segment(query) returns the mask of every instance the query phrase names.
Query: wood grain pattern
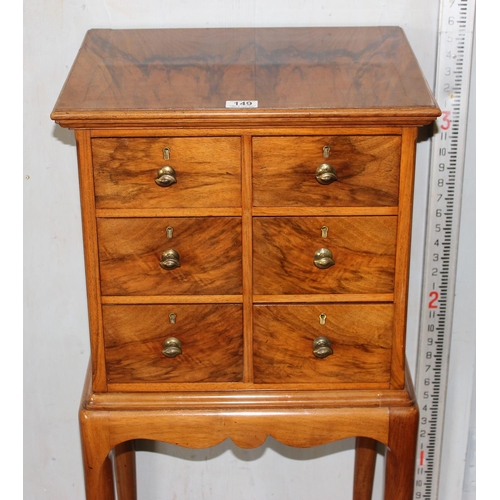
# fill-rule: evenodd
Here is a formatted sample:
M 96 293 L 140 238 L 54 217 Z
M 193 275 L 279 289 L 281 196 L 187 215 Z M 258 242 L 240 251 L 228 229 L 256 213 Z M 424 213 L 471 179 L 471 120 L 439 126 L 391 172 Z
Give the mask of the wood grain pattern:
M 252 218 L 252 157 L 251 152 L 252 138 L 249 136 L 242 136 L 242 206 L 243 210 L 242 223 L 242 252 L 243 274 L 243 306 L 244 338 L 244 378 L 245 382 L 253 382 L 253 306 L 252 300 L 253 292 L 253 241 Z
M 220 382 L 241 381 L 243 377 L 243 356 L 242 307 L 238 305 L 141 305 L 139 306 L 103 306 L 103 313 L 106 359 L 109 382 L 154 381 L 199 382 Z M 174 358 L 167 358 L 162 354 L 163 342 L 168 337 L 176 337 L 182 342 L 182 353 Z M 171 324 L 169 320 L 170 313 L 176 314 L 176 324 Z
M 111 209 L 96 209 L 96 216 L 100 218 L 133 217 L 141 217 L 145 218 L 152 217 L 235 217 L 241 217 L 243 209 L 239 208 L 195 207 L 197 208 L 177 208 L 155 209 L 123 209 L 119 208 Z M 384 212 L 379 215 L 395 215 L 394 209 L 389 213 Z
M 242 293 L 241 218 L 176 218 L 134 219 L 98 219 L 99 253 L 102 295 L 176 295 L 191 294 L 238 295 Z M 159 262 L 163 251 L 170 248 L 175 249 L 180 255 L 180 267 L 170 270 L 161 269 Z M 166 227 L 173 227 L 173 238 L 167 238 Z
M 386 468 L 384 500 L 390 500 L 394 499 L 403 500 L 412 500 L 413 496 L 414 480 L 414 472 L 416 452 L 419 410 L 416 404 L 409 408 L 400 408 L 394 407 L 389 409 L 389 435 L 388 450 L 386 460 Z
M 170 383 L 163 384 L 165 390 L 156 392 L 146 391 L 127 393 L 120 391 L 103 393 L 93 392 L 90 382 L 90 369 L 88 373 L 82 396 L 85 409 L 92 411 L 106 412 L 113 411 L 162 410 L 166 411 L 183 409 L 187 411 L 194 410 L 222 411 L 226 413 L 247 410 L 264 410 L 271 411 L 275 409 L 286 410 L 324 408 L 367 408 L 412 407 L 416 401 L 410 378 L 410 373 L 407 367 L 406 376 L 407 384 L 403 390 L 373 388 L 360 390 L 351 388 L 339 390 L 302 384 L 283 384 L 270 386 L 234 383 L 214 383 L 207 391 L 207 384 L 200 385 L 185 383 L 182 391 L 169 391 Z
M 381 390 L 388 386 L 377 382 L 324 382 L 311 384 L 310 382 L 298 383 L 272 383 L 234 382 L 206 382 L 198 383 L 169 381 L 167 382 L 140 382 L 108 383 L 108 394 L 121 392 L 138 394 L 145 393 L 162 393 L 167 391 L 175 393 L 190 392 L 190 393 L 202 390 L 211 393 L 219 391 L 235 392 L 246 391 L 267 391 L 272 389 L 274 391 L 283 391 L 288 395 L 296 391 L 306 391 L 312 389 L 322 391 L 342 390 L 347 391 L 358 391 Z
M 286 217 L 299 216 L 349 216 L 398 215 L 398 206 L 388 207 L 374 207 L 370 206 L 358 207 L 331 207 L 319 206 L 299 207 L 253 207 L 253 216 L 260 216 Z M 226 215 L 238 215 L 236 214 L 223 214 Z
M 394 294 L 302 294 L 300 295 L 254 295 L 253 298 L 254 303 L 329 303 L 362 302 L 366 303 L 377 302 L 393 302 L 394 298 Z M 104 297 L 102 301 L 104 303 L 108 302 L 108 298 Z
M 114 496 L 107 486 L 113 484 L 113 478 L 107 455 L 113 447 L 134 438 L 150 439 L 193 448 L 203 448 L 215 445 L 230 437 L 235 444 L 243 448 L 253 448 L 262 444 L 270 436 L 290 446 L 305 447 L 319 445 L 346 438 L 359 434 L 368 435 L 383 442 L 387 442 L 388 420 L 388 408 L 339 408 L 327 410 L 319 409 L 314 411 L 299 409 L 255 413 L 252 417 L 239 411 L 228 413 L 219 411 L 187 410 L 167 411 L 163 410 L 113 411 L 90 411 L 82 407 L 79 414 L 82 433 L 87 500 L 111 500 Z
M 401 196 L 404 201 L 399 207 L 396 263 L 395 296 L 394 346 L 392 364 L 392 374 L 391 387 L 396 388 L 403 388 L 405 381 L 405 354 L 407 319 L 408 287 L 410 268 L 411 232 L 413 201 L 413 193 L 415 162 L 415 155 L 417 132 L 417 128 L 408 128 L 403 131 L 402 142 L 402 160 L 401 164 L 400 189 Z
M 82 410 L 81 420 L 86 419 L 89 455 L 96 462 L 102 455 L 92 454 L 93 440 L 91 432 L 98 424 L 91 421 L 100 417 L 102 432 L 96 432 L 95 440 L 102 434 L 109 436 L 101 447 L 107 444 L 115 445 L 132 437 L 162 441 L 180 446 L 192 448 L 204 448 L 217 445 L 229 437 L 238 446 L 244 448 L 254 448 L 263 444 L 268 435 L 287 445 L 302 448 L 321 445 L 360 434 L 369 436 L 382 442 L 387 442 L 388 418 L 388 408 L 337 408 L 328 410 L 320 409 L 313 411 L 300 409 L 259 412 L 249 415 L 239 411 L 228 413 L 218 411 L 188 410 L 182 409 L 170 411 L 129 411 L 97 412 Z M 88 500 L 102 500 L 103 497 L 90 496 Z
M 353 500 L 372 500 L 372 494 L 376 460 L 377 450 L 377 443 L 375 440 L 363 437 L 357 437 L 356 440 L 355 463 L 354 473 L 353 496 Z
M 114 466 L 116 494 L 119 500 L 137 500 L 136 462 L 135 457 L 134 441 L 127 441 L 117 445 L 114 450 Z
M 111 497 L 104 494 L 113 480 L 107 454 L 113 447 L 137 438 L 153 439 L 188 447 L 201 448 L 215 445 L 230 437 L 238 446 L 249 448 L 262 444 L 268 435 L 289 446 L 305 447 L 319 445 L 353 436 L 362 436 L 392 446 L 387 466 L 385 500 L 409 500 L 415 466 L 411 451 L 405 444 L 405 435 L 414 436 L 417 412 L 410 395 L 404 391 L 375 391 L 366 396 L 364 391 L 330 391 L 326 393 L 313 391 L 305 393 L 317 406 L 302 405 L 302 400 L 296 398 L 297 394 L 280 394 L 281 406 L 273 400 L 277 395 L 268 391 L 255 395 L 257 399 L 266 399 L 268 408 L 253 404 L 254 412 L 248 410 L 252 402 L 237 392 L 215 395 L 203 394 L 92 394 L 89 378 L 84 389 L 80 414 L 87 500 L 103 500 Z M 156 399 L 156 406 L 149 407 L 144 398 Z M 97 399 L 106 404 L 102 408 L 93 404 Z M 396 400 L 386 399 L 383 394 L 393 394 Z M 338 401 L 335 406 L 329 406 L 330 400 Z M 393 409 L 386 404 L 399 406 Z M 391 428 L 396 435 L 391 437 Z
M 101 304 L 100 277 L 98 258 L 97 226 L 95 215 L 95 204 L 90 133 L 85 130 L 77 130 L 75 134 L 78 155 L 80 194 L 80 200 L 82 212 L 82 224 L 86 279 L 90 341 L 93 377 L 94 390 L 107 391 L 106 378 L 106 368 L 105 364 Z
M 270 118 L 278 119 L 288 115 L 288 119 L 314 120 L 322 117 L 331 123 L 337 119 L 348 118 L 351 124 L 371 116 L 374 122 L 408 121 L 429 122 L 440 113 L 404 34 L 399 27 L 336 28 L 264 28 L 169 30 L 89 30 L 52 114 L 52 118 L 65 126 L 85 126 L 101 127 L 111 123 L 125 125 L 154 124 L 158 126 L 191 122 L 191 126 L 198 126 L 204 121 L 244 120 L 248 123 Z M 260 108 L 242 111 L 224 109 L 226 100 L 256 99 Z
M 271 136 L 294 135 L 306 136 L 331 135 L 376 135 L 380 136 L 401 135 L 403 127 L 387 125 L 373 126 L 369 128 L 345 125 L 341 126 L 305 126 L 295 127 L 264 126 L 260 127 L 247 126 L 246 122 L 241 122 L 238 127 L 225 128 L 220 126 L 215 128 L 204 128 L 200 127 L 182 128 L 167 126 L 152 128 L 125 128 L 103 129 L 92 129 L 90 133 L 92 138 L 145 137 L 203 137 L 254 136 Z
M 256 94 L 265 107 L 286 108 L 360 108 L 364 109 L 402 107 L 418 101 L 425 106 L 433 105 L 433 97 L 429 98 L 429 90 L 403 32 L 399 27 L 369 27 L 363 28 L 339 27 L 314 30 L 295 28 L 286 28 L 273 30 L 265 29 L 256 30 Z
M 310 382 L 311 384 L 325 382 L 341 382 L 358 383 L 365 382 L 380 383 L 380 387 L 388 387 L 390 376 L 393 306 L 388 304 L 331 305 L 326 304 L 318 306 L 307 305 L 254 306 L 254 379 L 256 383 Z M 312 343 L 318 336 L 326 336 L 332 343 L 333 354 L 323 359 L 316 358 L 312 352 Z M 319 316 L 322 312 L 327 315 L 325 326 L 320 324 Z
M 96 208 L 101 209 L 151 209 L 193 207 L 241 207 L 241 174 L 240 169 L 241 151 L 239 138 L 205 138 L 201 137 L 189 138 L 161 137 L 163 138 L 146 138 L 92 139 L 92 144 L 96 197 Z M 167 187 L 158 186 L 155 182 L 158 170 L 165 165 L 173 167 L 176 173 L 177 183 Z M 162 150 L 167 146 L 170 150 L 170 159 L 164 159 Z
M 400 151 L 401 140 L 400 136 L 328 136 L 306 137 L 291 136 L 293 137 L 254 137 L 253 142 L 254 164 L 254 206 L 283 206 L 287 207 L 308 206 L 347 206 L 351 207 L 367 206 L 380 207 L 397 205 L 398 199 Z M 315 179 L 316 168 L 325 163 L 334 167 L 338 176 L 338 180 L 329 185 L 322 185 Z M 323 146 L 331 147 L 329 158 L 323 158 Z
M 219 30 L 197 29 L 193 30 L 159 29 L 142 30 L 90 30 L 85 37 L 76 67 L 72 72 L 58 106 L 62 109 L 77 107 L 81 109 L 111 109 L 120 110 L 140 109 L 145 111 L 153 109 L 170 109 L 219 108 L 225 106 L 225 100 L 254 99 L 255 57 L 253 29 L 234 30 L 230 29 Z M 93 85 L 88 85 L 89 79 Z
M 194 131 L 203 130 L 209 127 L 214 131 L 228 128 L 239 129 L 275 127 L 279 129 L 294 129 L 300 127 L 311 128 L 354 127 L 400 127 L 429 125 L 442 113 L 433 108 L 375 109 L 363 112 L 359 109 L 338 109 L 333 114 L 331 109 L 311 110 L 232 110 L 228 114 L 228 110 L 184 110 L 180 112 L 176 110 L 132 111 L 125 114 L 115 110 L 91 111 L 54 112 L 51 116 L 61 126 L 72 129 L 82 128 L 96 130 L 108 130 L 112 127 L 127 128 L 134 127 L 137 131 L 154 128 L 161 129 L 169 126 L 174 128 L 185 127 Z M 241 127 L 242 120 L 246 126 Z
M 396 217 L 358 217 L 318 218 L 308 217 L 306 218 L 254 218 L 254 293 L 265 295 L 275 294 L 350 293 L 391 293 L 394 285 L 395 248 L 397 221 Z M 320 269 L 315 266 L 313 260 L 315 251 L 323 247 L 330 249 L 336 264 L 328 269 Z M 328 238 L 322 238 L 321 226 L 329 227 Z
M 108 412 L 103 412 L 87 413 L 82 409 L 79 413 L 79 423 L 82 446 L 82 451 L 83 467 L 85 479 L 85 491 L 87 500 L 115 500 L 114 487 L 113 467 L 109 455 L 115 444 L 110 444 L 110 436 L 108 422 Z
M 243 295 L 158 295 L 141 296 L 137 295 L 123 295 L 121 296 L 104 296 L 100 299 L 102 304 L 161 304 L 166 303 L 170 304 L 205 303 L 243 303 Z M 385 299 L 377 297 L 371 300 L 393 301 L 391 299 Z

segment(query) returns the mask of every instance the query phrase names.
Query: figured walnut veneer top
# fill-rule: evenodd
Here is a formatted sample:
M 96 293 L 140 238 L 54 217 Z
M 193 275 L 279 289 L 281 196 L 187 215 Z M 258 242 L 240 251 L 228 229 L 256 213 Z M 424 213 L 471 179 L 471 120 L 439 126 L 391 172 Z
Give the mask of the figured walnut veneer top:
M 97 122 L 138 123 L 143 120 L 195 117 L 199 119 L 225 119 L 245 116 L 251 119 L 282 116 L 305 119 L 378 117 L 385 120 L 411 118 L 412 123 L 421 124 L 433 121 L 440 113 L 403 31 L 396 27 L 339 28 L 268 28 L 93 30 L 88 32 L 52 114 L 52 118 L 62 125 L 77 127 Z M 258 100 L 258 109 L 226 109 L 226 100 Z

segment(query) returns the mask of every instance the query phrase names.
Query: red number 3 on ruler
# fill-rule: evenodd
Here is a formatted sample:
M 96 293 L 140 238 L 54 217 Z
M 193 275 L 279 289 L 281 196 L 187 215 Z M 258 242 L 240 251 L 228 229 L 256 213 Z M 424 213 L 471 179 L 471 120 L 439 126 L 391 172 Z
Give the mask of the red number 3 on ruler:
M 443 111 L 441 118 L 442 123 L 440 125 L 442 130 L 447 130 L 450 128 L 451 124 L 450 117 L 449 119 L 451 112 L 449 111 Z
M 431 301 L 430 299 L 428 306 L 430 309 L 437 309 L 438 307 L 439 306 L 435 303 L 438 301 L 439 297 L 439 295 L 437 291 L 431 291 L 429 294 L 429 295 L 431 297 Z

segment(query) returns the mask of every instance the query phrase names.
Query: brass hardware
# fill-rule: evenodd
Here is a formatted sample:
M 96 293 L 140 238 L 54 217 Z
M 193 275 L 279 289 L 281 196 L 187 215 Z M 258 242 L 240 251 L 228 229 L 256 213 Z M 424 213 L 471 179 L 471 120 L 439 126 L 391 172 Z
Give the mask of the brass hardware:
M 320 320 L 320 324 L 323 325 L 325 325 L 327 317 L 328 316 L 324 313 L 321 313 L 319 316 Z
M 172 249 L 167 249 L 162 253 L 160 261 L 160 265 L 163 269 L 167 270 L 171 270 L 180 267 L 180 255 L 176 250 Z
M 333 354 L 333 350 L 331 346 L 331 341 L 326 337 L 321 336 L 316 338 L 313 342 L 313 353 L 315 357 L 320 358 L 324 358 L 328 356 Z
M 327 238 L 329 229 L 327 226 L 323 226 L 322 228 L 321 226 L 322 238 Z
M 159 186 L 164 187 L 168 187 L 177 182 L 176 177 L 176 172 L 172 167 L 168 166 L 164 166 L 159 169 L 157 173 L 157 177 L 155 181 Z
M 338 180 L 337 174 L 333 166 L 325 163 L 322 163 L 316 170 L 316 179 L 320 184 L 327 185 L 333 182 Z
M 171 313 L 170 312 L 169 317 L 170 324 L 175 324 L 176 322 L 176 315 L 175 313 Z
M 167 238 L 171 239 L 173 236 L 173 228 L 169 226 L 169 227 L 166 228 L 166 230 Z
M 165 160 L 169 160 L 170 158 L 170 149 L 168 147 L 164 147 L 166 148 L 163 148 L 163 157 Z
M 167 357 L 171 358 L 175 357 L 180 354 L 182 354 L 182 345 L 178 338 L 170 337 L 164 340 L 162 354 Z
M 324 158 L 328 158 L 330 154 L 330 146 L 324 146 L 323 149 L 323 156 Z
M 314 265 L 321 269 L 327 269 L 335 264 L 332 253 L 329 249 L 325 248 L 320 248 L 315 252 L 314 257 Z

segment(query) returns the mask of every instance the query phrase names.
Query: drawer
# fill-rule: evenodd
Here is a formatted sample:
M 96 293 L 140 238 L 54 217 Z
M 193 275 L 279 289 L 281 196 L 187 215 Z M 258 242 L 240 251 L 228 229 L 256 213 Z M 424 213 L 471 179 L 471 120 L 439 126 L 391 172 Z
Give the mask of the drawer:
M 96 208 L 101 209 L 123 208 L 134 209 L 205 207 L 241 207 L 241 154 L 240 139 L 223 137 L 209 138 L 108 138 L 92 140 L 92 149 L 96 198 Z M 175 183 L 165 186 L 157 185 L 158 170 L 168 165 L 174 169 Z M 164 159 L 163 148 L 169 148 L 169 159 Z M 168 177 L 163 177 L 164 183 L 168 184 Z
M 212 218 L 102 218 L 97 220 L 101 285 L 102 295 L 174 295 L 193 294 L 197 295 L 230 294 L 242 294 L 241 225 L 241 219 L 233 217 L 214 217 Z M 164 254 L 170 250 L 174 250 L 179 256 Z M 181 265 L 175 268 L 176 262 Z
M 233 382 L 242 380 L 243 368 L 242 309 L 240 305 L 213 305 L 111 305 L 103 307 L 103 315 L 105 354 L 108 382 L 113 383 L 154 382 Z M 173 357 L 167 357 L 162 353 L 167 338 L 177 339 L 180 343 L 181 353 Z
M 254 379 L 256 383 L 373 383 L 388 384 L 390 376 L 392 331 L 393 327 L 393 304 L 323 304 L 321 305 L 292 305 L 254 306 Z M 313 352 L 313 341 L 319 337 L 326 337 L 331 343 L 332 354 L 324 358 L 317 358 Z M 325 315 L 323 325 L 320 319 L 321 314 Z
M 253 192 L 254 206 L 348 206 L 352 207 L 367 206 L 379 207 L 384 206 L 397 206 L 398 202 L 401 136 L 297 136 L 293 137 L 257 137 L 253 139 Z M 318 168 L 324 164 L 332 166 L 337 179 L 328 184 L 320 184 L 316 177 Z M 323 157 L 324 146 L 329 147 L 328 158 Z
M 255 294 L 303 294 L 326 293 L 335 294 L 392 293 L 394 285 L 397 222 L 396 216 L 372 216 L 370 217 L 278 217 L 274 218 L 258 217 L 254 219 L 254 246 L 253 261 Z M 320 256 L 315 257 L 317 250 L 326 249 L 331 252 L 331 261 Z M 324 269 L 316 265 L 332 265 Z

